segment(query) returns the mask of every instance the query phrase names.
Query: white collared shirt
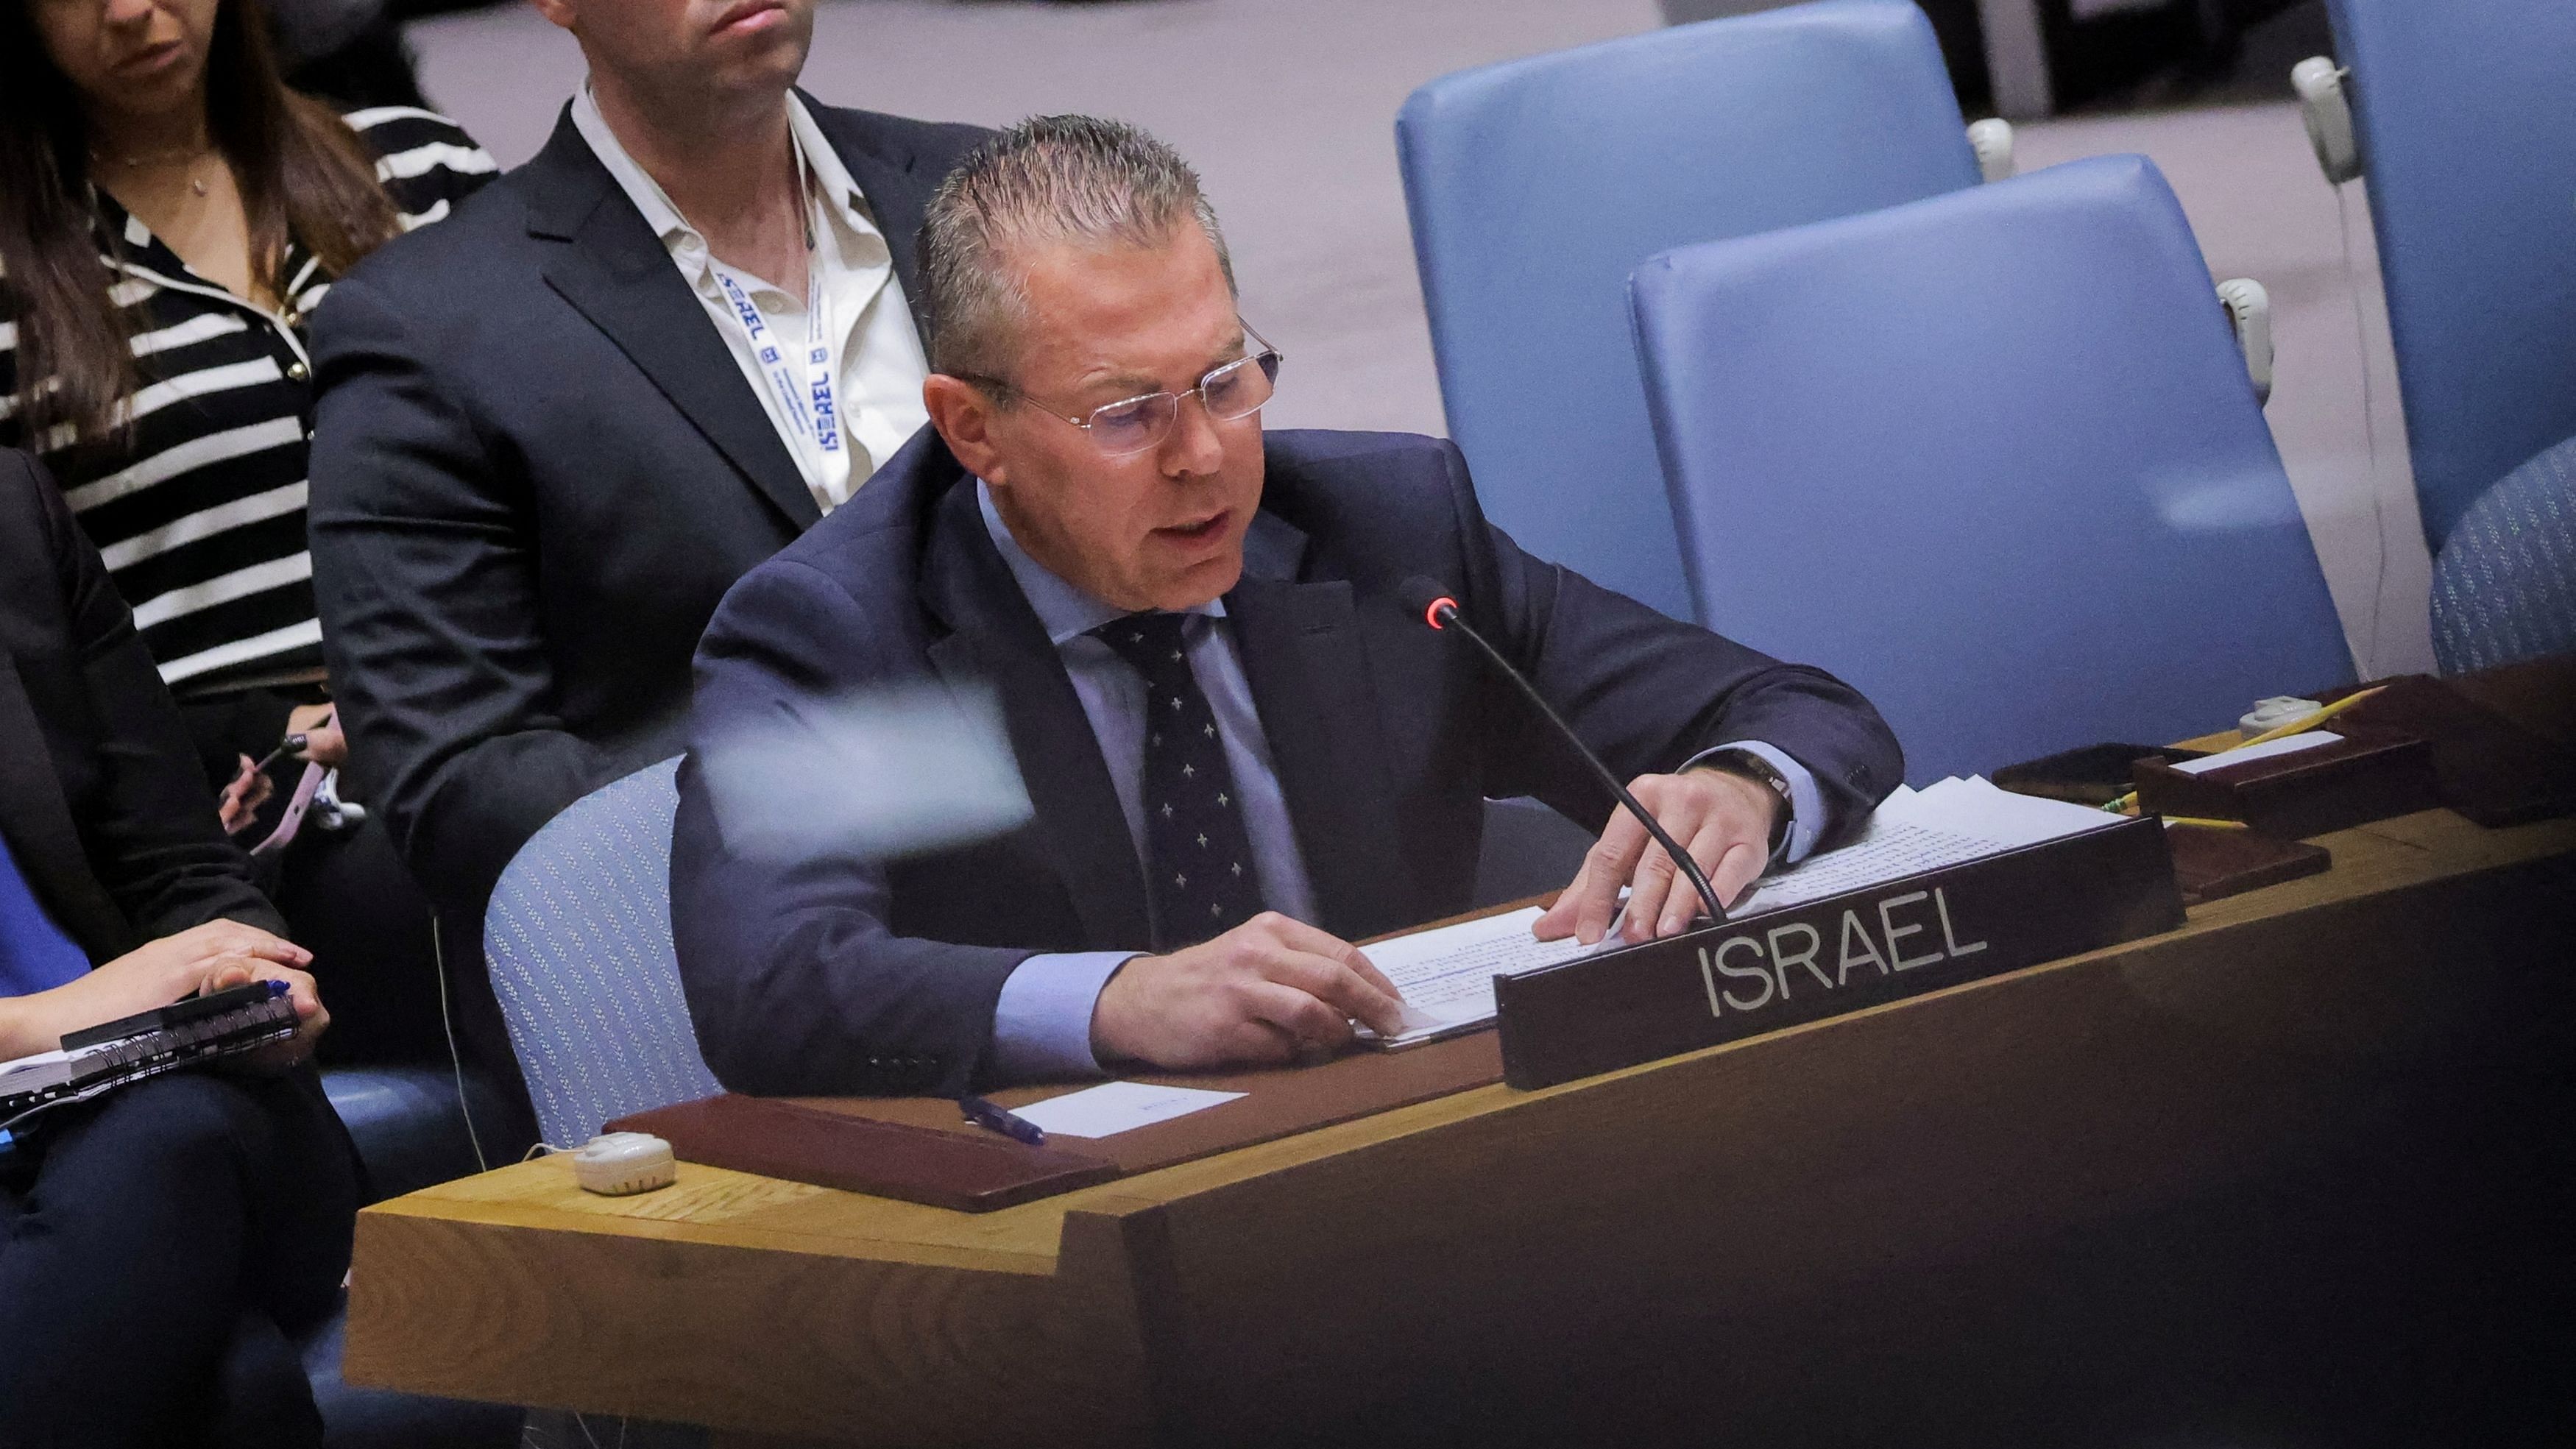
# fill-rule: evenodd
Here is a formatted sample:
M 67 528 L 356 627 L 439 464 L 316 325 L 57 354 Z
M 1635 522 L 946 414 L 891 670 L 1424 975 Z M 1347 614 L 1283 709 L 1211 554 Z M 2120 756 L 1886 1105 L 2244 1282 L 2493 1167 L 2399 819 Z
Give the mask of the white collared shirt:
M 804 476 L 819 508 L 828 514 L 928 421 L 921 392 L 928 373 L 927 359 L 885 239 L 868 213 L 866 199 L 795 93 L 786 98 L 792 140 L 813 196 L 813 250 L 809 263 L 826 328 L 818 343 L 829 351 L 828 374 L 834 381 L 843 446 L 826 450 L 774 391 L 748 334 L 728 303 L 718 276 L 727 275 L 745 292 L 773 334 L 801 348 L 809 336 L 808 300 L 713 257 L 702 233 L 681 214 L 657 182 L 633 160 L 608 126 L 586 81 L 571 108 L 576 128 L 658 236 L 705 310 Z

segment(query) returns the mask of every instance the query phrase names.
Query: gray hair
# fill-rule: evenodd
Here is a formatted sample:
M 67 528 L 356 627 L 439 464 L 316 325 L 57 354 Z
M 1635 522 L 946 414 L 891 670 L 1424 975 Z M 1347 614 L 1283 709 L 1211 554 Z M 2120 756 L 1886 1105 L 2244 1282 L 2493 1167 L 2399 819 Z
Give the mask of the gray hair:
M 928 206 L 919 244 L 931 323 L 930 364 L 934 371 L 1000 385 L 1005 402 L 1012 333 L 1027 316 L 1027 301 L 1010 263 L 1013 251 L 1033 244 L 1064 243 L 1157 248 L 1185 218 L 1194 219 L 1214 249 L 1231 293 L 1235 285 L 1229 253 L 1213 208 L 1202 193 L 1198 174 L 1170 146 L 1133 125 L 1088 115 L 1030 117 L 977 148 L 939 186 Z

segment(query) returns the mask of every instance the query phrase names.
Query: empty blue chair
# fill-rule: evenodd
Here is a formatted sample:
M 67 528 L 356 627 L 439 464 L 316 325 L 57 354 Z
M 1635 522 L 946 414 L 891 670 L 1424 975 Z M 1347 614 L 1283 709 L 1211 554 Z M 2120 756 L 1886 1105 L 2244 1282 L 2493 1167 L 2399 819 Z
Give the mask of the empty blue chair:
M 1676 251 L 1649 261 L 1634 278 L 1633 306 L 1650 407 L 1702 618 L 1732 638 L 1833 671 L 1867 693 L 1895 727 L 1916 784 L 2099 741 L 2164 742 L 2228 725 L 2259 697 L 2349 681 L 2354 669 L 2308 535 L 2192 232 L 2160 173 L 2142 156 L 2095 159 L 1875 213 Z
M 1678 617 L 1689 607 L 1629 341 L 1622 288 L 1638 263 L 1662 249 L 1864 211 L 1975 184 L 1980 175 L 1930 24 L 1906 0 L 1824 0 L 1814 4 L 1685 26 L 1448 76 L 1415 91 L 1396 122 L 1400 159 L 1449 428 L 1470 462 L 1488 515 L 1533 549 Z
M 2576 437 L 2571 437 L 2504 477 L 2462 515 L 2434 562 L 2431 600 L 2433 644 L 2441 671 L 2447 675 L 2576 651 Z
M 613 782 L 567 808 L 532 837 L 505 869 L 486 914 L 485 947 L 491 976 L 546 1142 L 578 1146 L 615 1117 L 721 1092 L 699 1049 L 681 989 L 669 918 L 668 881 L 671 823 L 676 810 L 676 756 Z
M 2436 550 L 2482 492 L 2523 461 L 2576 431 L 2576 120 L 2576 6 L 2568 0 L 2328 0 L 2339 56 L 2352 72 L 2348 88 L 2377 241 L 2423 524 Z

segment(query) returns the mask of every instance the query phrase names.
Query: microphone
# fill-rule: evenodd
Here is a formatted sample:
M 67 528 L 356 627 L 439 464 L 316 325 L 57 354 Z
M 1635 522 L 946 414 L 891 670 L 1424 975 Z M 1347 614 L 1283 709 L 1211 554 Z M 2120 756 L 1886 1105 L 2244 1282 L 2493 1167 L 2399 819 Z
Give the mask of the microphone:
M 1472 643 L 1486 659 L 1570 745 L 1598 779 L 1665 850 L 1698 895 L 1707 917 L 1719 924 L 1729 919 L 1713 888 L 1694 858 L 1679 845 L 1545 700 L 1520 670 L 1489 641 L 1468 624 L 1445 588 L 1428 577 L 1416 575 L 1404 581 L 1399 594 L 1407 607 L 1420 613 L 1428 626 L 1436 631 L 1454 630 Z

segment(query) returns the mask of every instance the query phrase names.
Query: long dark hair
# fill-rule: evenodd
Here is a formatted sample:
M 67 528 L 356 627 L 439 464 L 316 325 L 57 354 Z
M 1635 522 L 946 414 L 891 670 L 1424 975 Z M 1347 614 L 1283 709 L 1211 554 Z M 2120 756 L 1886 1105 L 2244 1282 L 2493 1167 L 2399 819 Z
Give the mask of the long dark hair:
M 89 185 L 89 137 L 81 96 L 48 59 L 22 0 L 0 0 L 0 270 L 0 314 L 17 322 L 17 411 L 30 446 L 52 423 L 69 422 L 83 435 L 98 436 L 117 427 L 117 406 L 137 380 L 130 350 L 131 320 L 109 300 L 114 274 L 102 260 Z M 284 86 L 259 0 L 219 0 L 210 41 L 205 80 L 210 138 L 234 171 L 247 217 L 253 273 L 270 292 L 283 294 L 289 239 L 301 241 L 336 276 L 400 229 L 367 147 L 331 109 Z

